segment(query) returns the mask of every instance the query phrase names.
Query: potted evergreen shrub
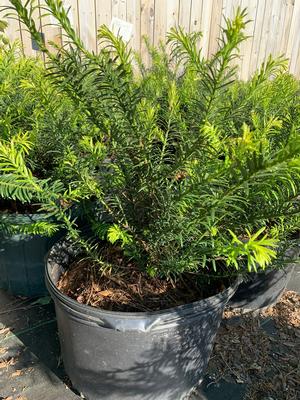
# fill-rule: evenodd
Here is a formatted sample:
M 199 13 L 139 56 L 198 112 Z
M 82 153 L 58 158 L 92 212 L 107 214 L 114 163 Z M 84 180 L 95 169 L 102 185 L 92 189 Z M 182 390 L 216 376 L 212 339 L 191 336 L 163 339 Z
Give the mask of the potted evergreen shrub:
M 239 44 L 244 40 L 245 12 L 238 9 L 233 20 L 227 20 L 220 38 L 218 51 L 209 60 L 203 59 L 198 48 L 199 33 L 187 34 L 179 28 L 171 31 L 168 37 L 171 59 L 163 49 L 149 49 L 153 60 L 152 68 L 146 69 L 140 61 L 141 75 L 133 74 L 130 49 L 104 26 L 99 29 L 100 51 L 98 55 L 88 52 L 70 24 L 61 1 L 45 0 L 46 8 L 59 22 L 70 42 L 55 54 L 50 54 L 41 39 L 31 17 L 32 12 L 18 0 L 11 0 L 12 8 L 48 56 L 53 82 L 81 105 L 89 119 L 98 129 L 93 136 L 84 136 L 81 141 L 82 151 L 69 154 L 63 165 L 68 181 L 49 182 L 33 178 L 24 153 L 18 153 L 19 167 L 2 164 L 4 173 L 8 172 L 10 180 L 21 182 L 40 199 L 41 210 L 49 212 L 66 227 L 67 236 L 53 247 L 47 259 L 46 281 L 55 305 L 65 368 L 75 388 L 89 399 L 182 399 L 202 379 L 224 308 L 239 282 L 236 277 L 240 273 L 267 269 L 275 259 L 280 260 L 281 250 L 295 229 L 299 218 L 298 201 L 300 176 L 299 135 L 292 121 L 284 136 L 281 126 L 273 124 L 251 125 L 251 114 L 239 127 L 235 113 L 236 105 L 229 100 L 237 68 L 231 64 L 237 57 Z M 84 204 L 85 228 L 80 227 L 72 215 L 69 204 Z M 247 96 L 252 96 L 269 72 L 263 69 L 261 78 Z M 10 154 L 10 147 L 6 146 L 1 153 Z
M 18 42 L 10 43 L 6 40 L 1 45 L 0 56 L 0 146 L 4 149 L 9 145 L 11 153 L 11 159 L 6 159 L 4 153 L 0 156 L 0 163 L 7 165 L 8 161 L 16 166 L 18 162 L 17 153 L 27 154 L 26 162 L 31 169 L 33 176 L 46 180 L 57 179 L 60 175 L 60 160 L 75 144 L 79 135 L 85 130 L 83 118 L 68 99 L 54 88 L 47 77 L 43 64 L 36 59 L 26 58 L 22 55 Z M 46 288 L 44 284 L 44 257 L 51 246 L 57 239 L 59 232 L 59 225 L 52 222 L 50 214 L 39 212 L 38 201 L 34 194 L 26 193 L 21 182 L 12 182 L 6 172 L 1 167 L 0 178 L 1 183 L 0 198 L 0 238 L 0 287 L 8 290 L 14 295 L 37 296 L 46 293 Z

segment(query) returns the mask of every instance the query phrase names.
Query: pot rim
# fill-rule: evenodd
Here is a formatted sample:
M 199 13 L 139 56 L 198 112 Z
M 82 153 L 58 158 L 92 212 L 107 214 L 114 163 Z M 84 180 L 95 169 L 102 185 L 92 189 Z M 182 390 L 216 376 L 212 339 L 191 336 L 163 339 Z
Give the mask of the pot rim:
M 28 220 L 33 221 L 34 221 L 51 218 L 49 213 L 10 213 L 2 211 L 0 213 L 0 218 L 6 219 L 7 221 L 12 222 L 23 222 Z
M 117 311 L 111 311 L 91 306 L 86 304 L 82 304 L 61 292 L 56 286 L 50 274 L 50 267 L 51 269 L 50 261 L 51 253 L 56 245 L 64 240 L 64 238 L 54 244 L 45 257 L 45 273 L 46 285 L 50 293 L 60 300 L 66 306 L 80 312 L 84 312 L 90 315 L 98 315 L 100 313 L 109 317 L 113 317 L 124 318 L 128 317 L 132 319 L 143 319 L 146 317 L 156 317 L 164 315 L 177 315 L 190 310 L 206 311 L 209 309 L 213 309 L 218 307 L 220 303 L 224 302 L 226 298 L 230 299 L 233 295 L 239 285 L 243 280 L 242 276 L 239 275 L 231 285 L 222 291 L 212 296 L 189 303 L 156 311 L 135 312 Z M 56 263 L 60 267 L 62 266 Z

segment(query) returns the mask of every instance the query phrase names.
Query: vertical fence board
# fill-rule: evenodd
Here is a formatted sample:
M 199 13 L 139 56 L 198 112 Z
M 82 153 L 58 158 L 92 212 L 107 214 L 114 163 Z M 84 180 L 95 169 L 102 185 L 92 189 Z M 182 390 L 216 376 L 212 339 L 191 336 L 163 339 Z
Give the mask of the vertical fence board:
M 268 46 L 268 38 L 270 34 L 271 21 L 272 13 L 272 6 L 273 0 L 266 0 L 264 19 L 263 27 L 262 28 L 262 32 L 259 49 L 258 58 L 258 62 L 257 67 L 259 67 L 264 60 L 269 56 L 270 52 Z
M 78 2 L 79 24 L 80 28 L 80 35 L 83 42 L 89 51 L 97 51 L 96 29 L 95 18 L 95 5 L 94 0 L 82 0 Z
M 250 37 L 241 44 L 240 48 L 241 60 L 240 66 L 241 70 L 240 71 L 240 75 L 241 79 L 247 79 L 250 73 L 250 67 L 249 69 L 251 58 L 251 54 L 253 45 L 255 25 L 255 22 L 259 0 L 251 0 L 253 1 L 246 0 L 241 1 L 241 8 L 243 9 L 247 6 L 247 19 L 250 22 L 246 25 L 245 34 Z
M 294 69 L 293 74 L 299 78 L 300 76 L 300 44 L 298 48 L 298 53 L 297 57 L 296 66 L 295 71 Z
M 96 23 L 96 28 L 98 29 L 101 25 L 105 25 L 109 27 L 111 22 L 112 16 L 112 6 L 111 1 L 95 0 Z
M 285 6 L 286 10 L 285 12 L 284 23 L 283 32 L 280 43 L 280 54 L 285 54 L 287 49 L 287 46 L 289 38 L 289 34 L 291 25 L 291 21 L 293 16 L 293 10 L 294 6 L 293 4 L 293 0 L 288 0 L 285 2 Z
M 80 0 L 63 0 L 63 4 L 65 9 L 68 13 L 68 17 L 72 26 L 75 30 L 78 35 L 80 35 L 79 13 L 78 10 L 78 1 Z M 66 45 L 67 41 L 67 38 L 66 38 L 63 30 L 61 30 L 61 40 L 63 45 Z
M 218 48 L 218 39 L 219 37 L 222 20 L 222 9 L 223 1 L 221 0 L 214 0 L 212 10 L 211 19 L 211 23 L 209 37 L 208 56 L 210 56 L 216 52 Z
M 166 28 L 166 32 L 169 32 L 171 27 L 176 26 L 178 26 L 179 22 L 179 13 L 180 1 L 178 0 L 167 0 L 167 17 Z
M 229 0 L 231 1 L 227 1 L 225 12 L 225 15 L 223 15 L 227 18 L 232 19 L 235 15 L 237 8 L 241 6 L 241 0 Z M 242 64 L 242 58 L 237 58 L 233 60 L 232 60 L 231 64 L 237 67 L 240 72 L 241 62 Z M 225 26 L 225 19 L 223 22 L 223 26 Z
M 140 51 L 141 41 L 141 28 L 140 24 L 141 12 L 141 5 L 140 0 L 127 0 L 127 6 L 126 10 L 127 22 L 131 23 L 133 26 L 133 34 L 132 38 L 129 43 L 129 44 L 134 50 L 139 52 Z
M 190 30 L 191 7 L 192 1 L 193 0 L 180 0 L 179 3 L 179 9 L 178 24 L 187 32 L 191 31 Z
M 300 2 L 299 0 L 294 2 L 293 15 L 291 22 L 291 26 L 290 29 L 288 42 L 287 47 L 286 54 L 290 60 L 290 70 L 293 74 L 295 72 L 297 65 L 296 66 L 297 61 L 298 53 L 300 43 L 299 24 L 300 18 Z
M 256 69 L 258 65 L 259 54 L 260 50 L 260 46 L 264 21 L 266 2 L 261 0 L 259 0 L 257 10 L 255 24 L 253 40 L 250 63 L 249 68 L 249 74 L 252 74 Z
M 158 45 L 160 40 L 162 40 L 165 36 L 165 35 L 167 28 L 167 8 L 166 5 L 168 4 L 159 0 L 155 0 L 155 4 L 154 23 L 154 29 L 153 44 Z
M 193 32 L 197 31 L 201 31 L 201 23 L 202 15 L 203 1 L 205 0 L 192 0 L 191 6 L 190 19 L 190 31 Z
M 95 0 L 95 11 L 96 15 L 95 20 L 96 33 L 97 32 L 100 26 L 105 25 L 109 28 L 112 18 L 112 4 L 110 0 L 103 2 L 103 0 Z M 99 51 L 99 44 L 97 38 L 97 33 L 96 35 L 97 51 Z
M 79 15 L 78 2 L 81 0 L 64 0 L 63 2 L 66 10 L 69 10 L 69 14 L 68 15 L 71 23 L 76 32 L 80 34 Z
M 201 39 L 202 47 L 202 54 L 206 57 L 208 56 L 209 50 L 209 40 L 211 24 L 212 10 L 212 9 L 214 5 L 214 0 L 206 0 L 203 4 L 201 18 L 201 24 L 200 28 L 202 32 L 202 41 Z
M 121 19 L 126 20 L 126 0 L 112 0 L 112 17 L 115 17 Z M 108 3 L 111 0 L 107 0 Z
M 279 0 L 272 0 L 272 11 L 270 21 L 270 28 L 267 43 L 268 52 L 276 56 L 277 56 L 279 52 L 280 40 L 280 32 L 282 28 L 282 20 L 285 16 L 285 1 Z
M 240 4 L 240 0 L 227 0 L 223 3 L 225 3 L 224 12 L 224 16 L 227 18 L 232 18 L 234 15 L 236 9 Z M 221 26 L 224 26 L 224 22 L 223 20 L 223 25 Z
M 110 25 L 113 16 L 127 21 L 133 24 L 133 35 L 129 44 L 134 50 L 139 51 L 147 66 L 149 62 L 145 44 L 142 39 L 143 35 L 147 36 L 151 44 L 158 44 L 159 40 L 163 39 L 172 26 L 179 25 L 189 32 L 202 31 L 203 35 L 201 42 L 203 54 L 208 57 L 216 51 L 218 44 L 217 40 L 220 32 L 220 26 L 224 27 L 225 23 L 224 17 L 231 18 L 237 6 L 248 8 L 248 17 L 253 21 L 246 27 L 246 34 L 252 37 L 242 44 L 240 49 L 241 59 L 236 62 L 240 68 L 240 75 L 241 79 L 247 79 L 266 57 L 271 53 L 275 56 L 283 54 L 290 58 L 290 71 L 300 78 L 300 67 L 299 63 L 300 51 L 300 0 L 63 0 L 65 7 L 71 7 L 72 23 L 89 50 L 97 51 L 97 28 L 102 24 Z M 18 39 L 22 41 L 25 54 L 32 56 L 39 56 L 39 52 L 32 49 L 31 37 L 22 25 L 17 21 L 10 20 L 7 35 L 12 40 Z M 36 23 L 45 36 L 46 41 L 50 40 L 58 44 L 64 41 L 60 28 L 48 25 L 49 19 L 44 18 L 40 27 L 40 16 L 36 15 Z M 9 0 L 0 0 L 0 6 L 9 5 Z M 43 4 L 45 0 L 35 0 Z
M 149 65 L 150 60 L 146 45 L 142 37 L 146 37 L 152 45 L 154 41 L 154 30 L 155 4 L 155 0 L 141 0 L 141 16 L 140 25 L 141 39 L 141 57 L 145 65 Z

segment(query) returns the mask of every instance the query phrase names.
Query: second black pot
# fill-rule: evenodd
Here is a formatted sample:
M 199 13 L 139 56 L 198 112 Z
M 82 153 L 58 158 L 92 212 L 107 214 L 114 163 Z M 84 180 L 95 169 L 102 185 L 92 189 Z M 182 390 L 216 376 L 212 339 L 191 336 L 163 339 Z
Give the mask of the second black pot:
M 202 380 L 212 349 L 215 336 L 221 320 L 224 307 L 237 288 L 239 281 L 221 293 L 209 298 L 190 304 L 157 312 L 143 313 L 130 313 L 105 311 L 81 304 L 61 293 L 56 287 L 56 283 L 70 261 L 71 252 L 66 245 L 62 241 L 53 247 L 47 260 L 46 271 L 46 284 L 55 304 L 62 353 L 65 369 L 71 380 L 74 387 L 89 400 L 181 400 Z
M 17 234 L 7 234 L 0 231 L 0 288 L 7 290 L 10 294 L 31 297 L 35 297 L 47 294 L 45 283 L 44 266 L 44 258 L 48 251 L 59 238 L 62 234 L 58 234 L 53 237 L 47 237 L 39 235 Z M 6 220 L 15 225 L 29 224 L 41 220 L 45 217 L 43 214 L 33 214 L 29 215 L 17 214 L 7 214 Z
M 294 269 L 294 264 L 290 262 L 285 268 L 269 270 L 263 272 L 248 274 L 247 278 L 241 283 L 236 292 L 229 302 L 228 305 L 233 309 L 239 310 L 245 313 L 261 310 L 267 307 L 274 305 L 280 298 L 288 284 Z M 289 250 L 286 254 L 286 258 L 296 259 L 299 253 L 299 248 Z

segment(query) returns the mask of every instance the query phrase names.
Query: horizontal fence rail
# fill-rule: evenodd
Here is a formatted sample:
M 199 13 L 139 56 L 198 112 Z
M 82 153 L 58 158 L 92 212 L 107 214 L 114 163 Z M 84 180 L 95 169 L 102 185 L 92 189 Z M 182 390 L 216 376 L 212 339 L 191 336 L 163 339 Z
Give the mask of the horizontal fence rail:
M 270 54 L 277 56 L 284 54 L 289 60 L 289 69 L 296 77 L 300 78 L 300 0 L 65 0 L 64 5 L 69 10 L 69 18 L 88 49 L 98 52 L 97 35 L 97 29 L 100 25 L 105 24 L 123 33 L 135 50 L 141 53 L 144 62 L 148 63 L 148 56 L 143 36 L 147 36 L 151 44 L 158 44 L 160 40 L 165 38 L 166 34 L 172 26 L 180 26 L 189 31 L 203 31 L 202 46 L 204 56 L 209 56 L 216 50 L 220 27 L 224 25 L 224 17 L 232 17 L 235 9 L 239 6 L 248 10 L 248 17 L 251 21 L 246 28 L 246 34 L 250 37 L 241 45 L 240 52 L 241 56 L 239 62 L 241 79 L 247 79 L 265 59 Z M 21 42 L 25 54 L 29 56 L 39 56 L 39 52 L 31 39 L 29 34 L 18 20 L 10 20 L 6 33 L 11 40 L 17 39 Z M 50 40 L 58 44 L 62 44 L 63 36 L 59 27 L 48 25 L 54 22 L 50 17 L 42 18 L 37 10 L 36 21 L 38 26 L 46 41 Z M 9 0 L 0 0 L 0 6 L 9 5 Z M 37 0 L 41 6 L 44 0 Z

